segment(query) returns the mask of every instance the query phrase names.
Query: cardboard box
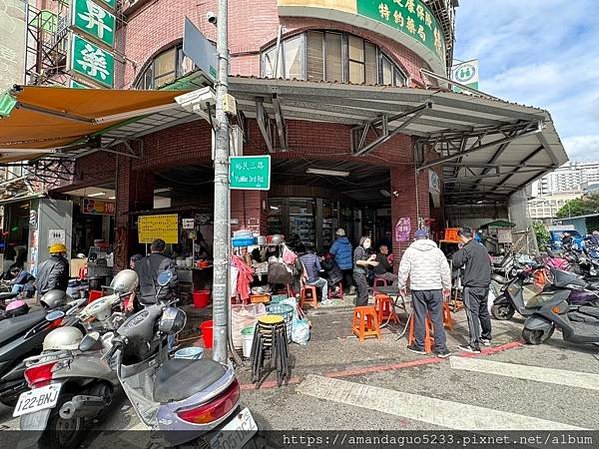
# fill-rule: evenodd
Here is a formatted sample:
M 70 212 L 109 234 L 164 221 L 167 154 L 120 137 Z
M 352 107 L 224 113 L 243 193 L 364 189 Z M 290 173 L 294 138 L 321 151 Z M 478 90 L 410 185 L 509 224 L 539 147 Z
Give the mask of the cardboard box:
M 86 266 L 87 264 L 87 258 L 83 259 L 72 259 L 70 262 L 70 276 L 73 277 L 77 277 L 79 276 L 79 272 L 81 268 Z

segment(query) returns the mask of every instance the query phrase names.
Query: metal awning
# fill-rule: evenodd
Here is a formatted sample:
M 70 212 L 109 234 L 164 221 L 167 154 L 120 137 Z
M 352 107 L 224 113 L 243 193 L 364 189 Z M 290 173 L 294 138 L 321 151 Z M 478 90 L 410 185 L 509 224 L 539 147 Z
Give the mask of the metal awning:
M 388 86 L 369 86 L 322 82 L 231 77 L 229 81 L 230 92 L 238 101 L 237 107 L 245 116 L 256 119 L 270 152 L 288 148 L 286 120 L 299 120 L 351 125 L 352 151 L 357 160 L 398 133 L 412 136 L 416 144 L 419 171 L 442 165 L 444 172 L 444 192 L 448 204 L 502 201 L 534 180 L 565 163 L 568 159 L 549 113 L 542 109 L 436 89 L 401 88 Z M 140 112 L 136 118 L 102 125 L 93 131 L 94 145 L 85 144 L 80 136 L 71 143 L 71 149 L 63 155 L 75 158 L 96 151 L 119 152 L 114 147 L 146 135 L 186 122 L 198 120 L 198 116 L 184 110 L 173 102 L 176 92 L 77 90 L 83 95 L 97 95 L 96 104 L 102 104 L 101 95 L 120 96 L 150 94 L 165 95 L 152 106 Z M 423 160 L 424 149 L 428 144 L 441 156 L 435 160 Z M 0 154 L 3 148 L 4 120 L 0 120 Z M 88 111 L 89 115 L 98 117 L 109 113 Z M 129 156 L 140 157 L 129 145 Z M 74 89 L 36 88 L 70 92 Z

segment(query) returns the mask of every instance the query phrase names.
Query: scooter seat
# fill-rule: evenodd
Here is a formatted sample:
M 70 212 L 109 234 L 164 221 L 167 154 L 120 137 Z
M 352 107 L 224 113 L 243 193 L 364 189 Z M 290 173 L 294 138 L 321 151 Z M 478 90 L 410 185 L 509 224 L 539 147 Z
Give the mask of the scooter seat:
M 40 311 L 29 313 L 25 315 L 10 318 L 0 321 L 0 344 L 2 344 L 6 341 L 9 341 L 18 336 L 24 333 L 45 319 L 46 313 L 45 309 Z
M 226 368 L 222 365 L 210 359 L 194 360 L 176 359 L 172 359 L 164 363 L 157 374 L 153 392 L 154 400 L 158 402 L 164 403 L 181 400 L 189 397 L 196 393 L 201 391 L 208 387 L 220 379 L 226 373 Z
M 579 312 L 588 315 L 592 316 L 598 319 L 599 319 L 599 307 L 585 306 L 580 306 L 578 309 Z
M 4 292 L 0 293 L 0 301 L 3 301 L 16 298 L 19 294 L 20 293 L 8 292 Z

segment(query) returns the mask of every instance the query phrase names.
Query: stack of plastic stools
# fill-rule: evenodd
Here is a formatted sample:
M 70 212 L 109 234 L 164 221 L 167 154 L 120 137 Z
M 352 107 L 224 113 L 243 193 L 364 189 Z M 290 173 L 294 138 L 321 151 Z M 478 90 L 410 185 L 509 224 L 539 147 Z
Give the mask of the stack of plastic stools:
M 250 358 L 252 366 L 252 383 L 256 384 L 256 389 L 258 389 L 262 381 L 271 371 L 276 370 L 277 374 L 277 385 L 281 386 L 283 382 L 287 382 L 291 374 L 291 370 L 289 364 L 289 353 L 287 335 L 287 327 L 283 316 L 276 315 L 267 315 L 259 318 L 256 325 Z M 265 364 L 266 360 L 270 362 L 269 370 L 266 373 Z
M 358 338 L 361 343 L 368 337 L 374 337 L 379 338 L 381 337 L 380 326 L 376 310 L 373 306 L 359 306 L 354 308 L 352 331 Z

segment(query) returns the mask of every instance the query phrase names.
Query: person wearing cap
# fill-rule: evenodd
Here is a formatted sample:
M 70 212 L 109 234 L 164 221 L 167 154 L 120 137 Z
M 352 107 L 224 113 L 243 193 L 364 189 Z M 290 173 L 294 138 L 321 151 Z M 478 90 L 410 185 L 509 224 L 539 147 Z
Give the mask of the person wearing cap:
M 69 263 L 66 257 L 67 253 L 67 249 L 65 245 L 61 243 L 56 243 L 50 246 L 49 251 L 50 257 L 39 265 L 35 282 L 35 286 L 39 294 L 43 295 L 49 291 L 54 289 L 61 290 L 66 292 L 69 280 Z
M 451 288 L 451 273 L 446 257 L 433 241 L 429 239 L 429 235 L 427 229 L 418 229 L 415 233 L 415 240 L 408 248 L 401 259 L 398 274 L 398 288 L 405 296 L 407 283 L 409 278 L 414 314 L 414 325 L 415 342 L 407 347 L 409 351 L 425 355 L 424 346 L 425 330 L 427 313 L 430 312 L 434 329 L 434 338 L 437 356 L 441 358 L 449 357 L 450 353 L 446 345 L 446 336 L 444 330 L 442 314 L 442 306 L 443 296 L 448 296 Z
M 452 262 L 455 268 L 464 268 L 462 277 L 463 291 L 463 299 L 468 321 L 469 333 L 469 344 L 465 346 L 459 345 L 460 350 L 472 353 L 480 353 L 480 345 L 489 346 L 491 341 L 491 321 L 488 306 L 488 298 L 491 279 L 491 259 L 486 248 L 482 245 L 476 243 L 473 238 L 473 231 L 469 228 L 460 228 L 458 234 L 463 246 L 452 256 Z
M 353 250 L 352 245 L 346 235 L 344 228 L 339 228 L 336 232 L 336 239 L 333 243 L 329 251 L 333 256 L 337 265 L 343 274 L 345 291 L 351 294 L 353 289 Z

